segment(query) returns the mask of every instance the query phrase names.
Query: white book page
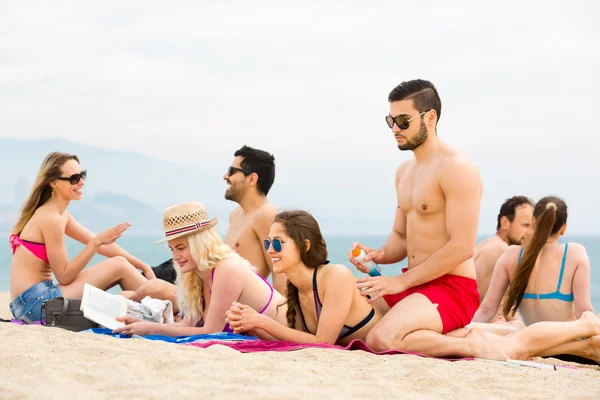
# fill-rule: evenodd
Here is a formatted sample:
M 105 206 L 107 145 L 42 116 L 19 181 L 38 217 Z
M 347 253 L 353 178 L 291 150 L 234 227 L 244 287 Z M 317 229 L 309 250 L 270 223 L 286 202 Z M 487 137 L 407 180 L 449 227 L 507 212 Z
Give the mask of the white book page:
M 106 292 L 86 283 L 84 288 L 80 310 L 84 312 L 85 317 L 99 324 L 108 328 L 113 329 L 125 325 L 115 320 L 115 318 L 125 316 L 127 312 L 127 299 L 121 296 L 111 294 Z

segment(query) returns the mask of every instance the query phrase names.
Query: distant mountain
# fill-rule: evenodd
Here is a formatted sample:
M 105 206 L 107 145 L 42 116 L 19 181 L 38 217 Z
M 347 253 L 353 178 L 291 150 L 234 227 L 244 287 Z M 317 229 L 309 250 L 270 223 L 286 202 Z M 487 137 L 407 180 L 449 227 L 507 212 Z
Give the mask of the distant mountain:
M 133 152 L 103 149 L 63 140 L 36 140 L 0 139 L 0 188 L 0 231 L 6 232 L 12 227 L 22 204 L 30 190 L 42 161 L 47 154 L 53 151 L 60 151 L 78 155 L 82 166 L 88 173 L 82 201 L 73 202 L 70 207 L 72 214 L 89 229 L 99 231 L 126 220 L 132 221 L 131 232 L 149 232 L 156 233 L 162 229 L 162 211 L 168 206 L 187 201 L 200 201 L 204 203 L 211 214 L 227 222 L 227 215 L 234 205 L 224 200 L 223 196 L 225 187 L 220 176 L 206 176 L 202 171 Z M 221 189 L 207 192 L 206 187 Z
M 162 227 L 162 211 L 142 203 L 124 195 L 115 195 L 108 193 L 100 193 L 85 202 L 74 202 L 70 208 L 71 214 L 81 223 L 89 229 L 95 232 L 99 232 L 103 230 L 129 220 L 132 224 L 128 231 L 134 233 L 160 234 Z M 97 217 L 102 215 L 102 219 Z

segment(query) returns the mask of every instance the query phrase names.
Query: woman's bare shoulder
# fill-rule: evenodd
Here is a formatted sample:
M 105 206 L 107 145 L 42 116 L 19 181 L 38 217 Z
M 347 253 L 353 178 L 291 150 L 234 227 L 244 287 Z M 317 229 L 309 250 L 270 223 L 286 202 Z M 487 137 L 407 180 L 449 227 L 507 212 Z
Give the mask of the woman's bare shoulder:
M 581 244 L 574 242 L 570 242 L 568 243 L 569 249 L 568 247 L 568 252 L 575 255 L 575 257 L 579 258 L 580 259 L 587 259 L 588 257 L 586 247 Z
M 346 282 L 352 282 L 352 284 L 356 284 L 356 279 L 349 268 L 342 264 L 328 264 L 323 267 L 323 280 L 339 283 Z
M 503 254 L 504 255 L 510 257 L 518 257 L 523 250 L 524 250 L 523 246 L 517 245 L 511 245 L 506 248 L 506 249 Z
M 215 275 L 227 276 L 234 275 L 238 275 L 241 273 L 245 272 L 245 270 L 252 271 L 252 266 L 248 261 L 241 257 L 234 256 L 226 258 L 218 263 L 215 267 Z
M 65 224 L 68 219 L 68 216 L 62 215 L 54 208 L 43 205 L 36 209 L 32 216 L 27 223 L 26 228 L 33 228 L 37 227 L 39 229 L 45 227 L 52 227 L 61 226 Z

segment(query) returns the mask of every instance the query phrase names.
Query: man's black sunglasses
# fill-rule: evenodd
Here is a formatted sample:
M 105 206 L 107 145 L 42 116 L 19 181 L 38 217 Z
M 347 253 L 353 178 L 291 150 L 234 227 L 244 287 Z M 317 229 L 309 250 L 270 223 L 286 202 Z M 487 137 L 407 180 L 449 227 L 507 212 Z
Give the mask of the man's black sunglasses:
M 85 181 L 87 174 L 87 170 L 85 170 L 80 173 L 74 174 L 69 177 L 59 177 L 57 178 L 58 180 L 69 181 L 71 185 L 75 185 L 79 183 L 81 179 Z
M 385 117 L 387 125 L 388 125 L 390 129 L 393 129 L 393 125 L 396 124 L 400 130 L 404 130 L 408 129 L 409 125 L 409 122 L 415 119 L 416 118 L 421 116 L 427 112 L 426 110 L 418 115 L 411 118 L 407 118 L 407 117 L 402 115 L 393 117 L 389 115 Z
M 230 166 L 229 165 L 228 171 L 228 175 L 231 176 L 237 172 L 240 172 L 244 174 L 244 175 L 248 175 L 251 173 L 241 168 Z

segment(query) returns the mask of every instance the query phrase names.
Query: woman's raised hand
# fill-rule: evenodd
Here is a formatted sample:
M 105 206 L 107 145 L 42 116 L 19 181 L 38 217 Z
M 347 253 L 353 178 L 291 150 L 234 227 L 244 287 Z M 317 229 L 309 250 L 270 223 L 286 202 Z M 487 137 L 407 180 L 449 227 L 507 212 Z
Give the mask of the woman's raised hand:
M 132 224 L 128 222 L 124 222 L 114 227 L 108 229 L 100 233 L 94 237 L 94 240 L 98 246 L 106 245 L 114 243 Z

